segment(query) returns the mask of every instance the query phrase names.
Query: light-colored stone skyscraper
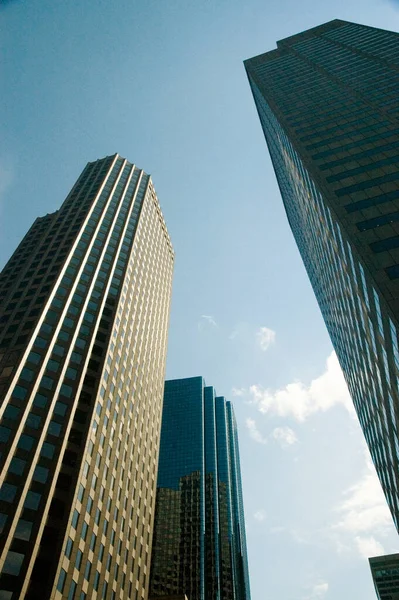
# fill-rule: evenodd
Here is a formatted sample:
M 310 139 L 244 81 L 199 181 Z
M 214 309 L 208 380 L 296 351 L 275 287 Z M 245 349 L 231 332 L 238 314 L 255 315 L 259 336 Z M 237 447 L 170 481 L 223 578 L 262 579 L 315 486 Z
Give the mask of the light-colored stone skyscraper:
M 150 176 L 117 154 L 88 164 L 58 212 L 37 219 L 2 272 L 0 279 L 0 439 L 1 467 L 0 516 L 0 600 L 58 600 L 147 598 L 166 352 L 174 253 Z

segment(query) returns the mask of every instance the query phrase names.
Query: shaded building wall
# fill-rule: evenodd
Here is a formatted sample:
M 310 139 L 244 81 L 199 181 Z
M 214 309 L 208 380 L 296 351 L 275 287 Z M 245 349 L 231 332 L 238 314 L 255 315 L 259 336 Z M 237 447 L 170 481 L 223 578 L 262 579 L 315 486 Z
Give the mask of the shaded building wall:
M 395 523 L 399 529 L 399 395 L 398 391 L 399 359 L 398 343 L 399 307 L 399 34 L 337 20 L 330 22 L 278 42 L 277 49 L 245 61 L 245 67 L 274 167 L 290 226 L 294 235 L 347 383 L 376 469 Z

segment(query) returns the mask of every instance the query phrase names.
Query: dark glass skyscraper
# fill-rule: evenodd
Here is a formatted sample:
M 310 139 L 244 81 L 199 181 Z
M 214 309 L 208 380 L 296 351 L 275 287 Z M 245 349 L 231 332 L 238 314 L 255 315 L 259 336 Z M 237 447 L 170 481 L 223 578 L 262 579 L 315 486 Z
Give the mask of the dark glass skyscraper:
M 375 588 L 378 600 L 399 600 L 399 554 L 393 554 L 369 558 L 369 562 Z
M 249 600 L 250 596 L 237 429 L 232 405 L 222 397 L 217 397 L 213 387 L 206 386 L 202 377 L 166 381 L 165 388 L 157 488 L 157 495 L 151 570 L 150 596 L 155 597 L 177 594 L 186 594 L 189 600 Z
M 148 596 L 149 574 L 169 311 L 174 254 L 150 176 L 117 154 L 88 164 L 58 212 L 37 219 L 1 273 L 0 281 L 0 441 L 1 461 L 0 522 L 0 600 L 77 600 L 127 598 L 136 600 Z
M 366 439 L 397 528 L 399 524 L 399 396 L 398 392 L 399 358 L 398 334 L 399 322 L 399 34 L 335 20 L 278 42 L 276 49 L 246 61 L 245 66 L 282 195 L 287 215 L 348 385 Z

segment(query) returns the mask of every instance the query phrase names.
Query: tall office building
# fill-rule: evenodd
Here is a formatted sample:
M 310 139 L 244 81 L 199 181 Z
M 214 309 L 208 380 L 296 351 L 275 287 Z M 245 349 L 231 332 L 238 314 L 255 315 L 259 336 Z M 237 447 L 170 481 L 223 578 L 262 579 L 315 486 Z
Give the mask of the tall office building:
M 296 240 L 350 391 L 367 442 L 397 528 L 399 524 L 399 397 L 398 393 L 399 355 L 398 343 L 399 309 L 399 34 L 335 20 L 278 42 L 276 49 L 246 61 L 245 66 L 278 181 L 290 226 Z
M 378 600 L 399 600 L 399 554 L 393 554 L 369 558 L 369 563 L 377 596 Z
M 214 387 L 206 386 L 202 377 L 166 381 L 165 386 L 157 491 L 150 587 L 150 596 L 154 598 L 184 593 L 190 600 L 249 600 L 250 596 L 237 429 L 232 405 L 222 397 L 216 397 Z
M 0 282 L 0 398 L 1 489 L 0 494 L 0 600 L 62 600 L 144 598 L 148 596 L 149 574 L 169 310 L 174 254 L 150 176 L 116 154 L 88 164 L 58 212 L 37 219 L 2 272 Z

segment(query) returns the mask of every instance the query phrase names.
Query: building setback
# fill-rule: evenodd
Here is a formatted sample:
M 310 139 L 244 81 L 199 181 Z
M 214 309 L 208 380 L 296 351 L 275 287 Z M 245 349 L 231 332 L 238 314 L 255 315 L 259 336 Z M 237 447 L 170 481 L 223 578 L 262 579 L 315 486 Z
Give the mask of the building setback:
M 213 387 L 206 386 L 202 377 L 166 381 L 165 388 L 158 476 L 154 536 L 151 570 L 150 596 L 154 598 L 175 595 L 187 595 L 189 600 L 249 600 L 250 596 L 238 440 L 233 406 L 222 397 L 217 397 Z
M 399 422 L 399 397 L 398 393 L 399 355 L 398 343 L 399 309 L 399 34 L 338 20 L 335 20 L 278 42 L 277 49 L 245 61 L 246 70 L 279 185 L 288 219 L 310 279 L 347 383 L 395 524 L 399 529 Z
M 399 600 L 399 554 L 390 554 L 392 555 L 387 555 L 369 558 L 369 563 L 378 600 Z
M 0 600 L 123 598 L 136 599 L 148 596 L 150 560 L 169 311 L 174 254 L 150 176 L 117 154 L 87 164 L 59 211 L 36 220 L 0 275 L 0 446 L 1 456 L 0 527 Z

